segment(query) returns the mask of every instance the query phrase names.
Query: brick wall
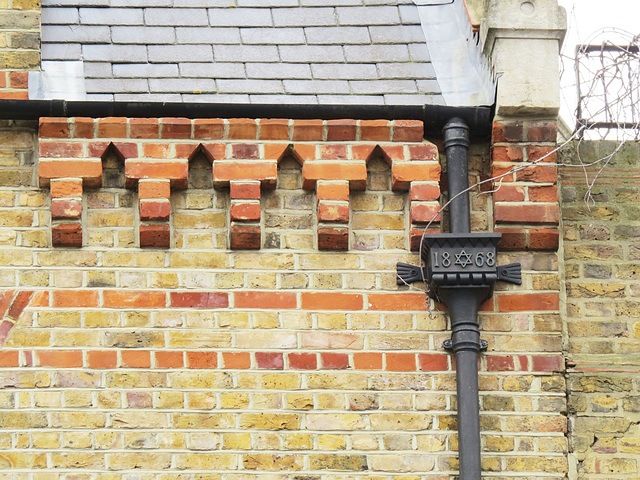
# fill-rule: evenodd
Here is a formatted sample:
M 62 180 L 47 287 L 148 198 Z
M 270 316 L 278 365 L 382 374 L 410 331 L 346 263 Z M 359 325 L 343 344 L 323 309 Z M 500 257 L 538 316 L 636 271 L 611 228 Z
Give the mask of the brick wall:
M 0 461 L 6 478 L 168 479 L 197 478 L 409 478 L 450 479 L 456 472 L 455 372 L 441 342 L 448 338 L 446 316 L 435 304 L 429 313 L 423 292 L 396 285 L 395 265 L 399 260 L 416 264 L 420 232 L 437 211 L 441 187 L 438 142 L 423 141 L 420 122 L 137 119 L 75 119 L 42 119 L 39 126 L 3 122 L 0 131 L 5 141 L 0 159 L 0 286 L 0 343 Z M 482 449 L 485 478 L 564 478 L 566 472 L 565 399 L 558 297 L 558 258 L 553 246 L 522 244 L 500 254 L 499 263 L 523 262 L 523 286 L 501 286 L 483 308 L 481 324 L 489 348 L 480 363 Z M 472 197 L 473 230 L 492 230 L 495 197 L 486 192 Z M 469 169 L 473 181 L 489 178 L 492 162 L 488 143 L 473 144 Z M 547 223 L 510 220 L 511 231 L 555 227 L 552 219 Z M 539 185 L 530 179 L 511 179 L 512 185 L 532 189 Z
M 638 237 L 640 233 L 640 217 L 638 213 L 638 174 L 640 170 L 640 152 L 638 143 L 628 143 L 616 152 L 619 144 L 612 142 L 583 142 L 578 149 L 576 145 L 562 155 L 562 162 L 575 165 L 562 170 L 562 207 L 567 305 L 568 392 L 570 421 L 570 444 L 575 475 L 583 479 L 614 478 L 636 478 L 640 473 L 640 397 L 639 368 L 640 308 L 638 284 L 640 253 L 638 249 Z M 605 163 L 599 162 L 583 170 L 579 163 L 591 164 L 614 153 L 605 168 L 596 176 Z M 594 182 L 590 201 L 586 202 L 587 187 L 584 173 Z

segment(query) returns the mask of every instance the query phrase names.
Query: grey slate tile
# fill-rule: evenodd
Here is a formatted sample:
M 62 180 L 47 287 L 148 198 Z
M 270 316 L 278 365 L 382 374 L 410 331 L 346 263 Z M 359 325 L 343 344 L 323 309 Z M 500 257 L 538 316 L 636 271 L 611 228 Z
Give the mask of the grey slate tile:
M 286 93 L 301 94 L 346 94 L 350 93 L 350 90 L 348 81 L 340 80 L 283 80 Z
M 171 26 L 208 26 L 208 18 L 206 9 L 193 9 L 187 8 L 183 9 L 171 8 L 149 8 L 144 10 L 144 17 L 146 25 Z
M 430 96 L 412 94 L 414 95 L 400 94 L 385 94 L 384 97 L 385 103 L 389 105 L 413 105 L 436 104 L 440 103 L 433 103 Z
M 227 28 L 205 27 L 176 27 L 177 42 L 181 44 L 239 44 L 241 40 L 240 35 L 240 30 L 236 27 Z
M 313 78 L 320 79 L 358 79 L 377 78 L 377 72 L 375 64 L 341 63 L 330 63 L 328 64 L 313 64 L 311 67 Z
M 173 7 L 200 7 L 204 8 L 219 7 L 227 7 L 232 4 L 232 0 L 173 0 Z
M 362 80 L 350 81 L 349 84 L 354 94 L 375 94 L 398 93 L 417 93 L 418 89 L 415 80 L 385 80 L 373 79 L 371 80 Z
M 360 27 L 341 27 L 308 27 L 304 30 L 308 44 L 335 44 L 339 45 L 348 44 L 366 44 L 371 43 L 371 39 L 369 35 L 369 31 L 366 26 Z
M 225 103 L 249 104 L 250 100 L 250 96 L 247 94 L 181 94 L 182 101 L 189 102 Z
M 214 62 L 210 63 L 179 63 L 180 76 L 189 77 L 200 78 L 246 78 L 245 68 L 243 63 L 231 62 L 224 63 L 218 62 Z
M 87 78 L 109 78 L 113 76 L 113 65 L 109 62 L 84 62 L 83 66 L 86 79 Z
M 132 44 L 171 44 L 175 43 L 176 39 L 175 31 L 174 27 L 161 27 L 139 26 L 115 26 L 111 28 L 111 35 L 113 43 Z
M 61 42 L 62 43 L 108 43 L 111 38 L 111 33 L 109 27 L 105 26 L 66 25 L 42 25 L 42 37 L 49 43 Z
M 279 28 L 271 27 L 266 28 L 241 28 L 240 33 L 243 44 L 275 44 L 279 45 L 290 44 L 301 44 L 305 43 L 305 37 L 303 28 L 291 28 L 283 27 Z
M 363 5 L 363 0 L 300 0 L 301 6 L 359 6 Z
M 380 6 L 378 7 L 337 7 L 336 12 L 340 25 L 394 25 L 400 23 L 400 18 L 397 6 Z
M 129 93 L 145 93 L 149 91 L 147 79 L 106 78 L 98 79 L 92 78 L 88 78 L 85 81 L 87 92 Z
M 222 93 L 245 93 L 249 94 L 257 92 L 266 93 L 284 93 L 284 89 L 281 80 L 264 80 L 252 79 L 230 80 L 222 79 L 217 81 L 218 91 Z
M 109 0 L 109 5 L 112 7 L 140 7 L 144 8 L 159 7 L 169 7 L 173 6 L 174 0 Z
M 209 62 L 213 61 L 213 51 L 210 45 L 150 45 L 148 48 L 148 54 L 149 62 L 154 63 L 160 63 L 164 62 L 175 63 L 182 61 L 187 62 Z
M 82 45 L 82 54 L 85 61 L 110 61 L 114 63 L 147 63 L 147 50 L 145 46 L 139 45 Z
M 70 6 L 78 6 L 78 0 L 42 0 L 41 4 L 43 11 L 47 7 Z M 113 0 L 82 0 L 82 6 L 110 6 L 110 2 Z
M 42 8 L 41 21 L 42 25 L 47 25 L 49 24 L 54 25 L 77 24 L 79 21 L 79 14 L 77 8 Z
M 115 94 L 114 97 L 115 101 L 128 102 L 181 102 L 181 95 L 177 93 L 164 94 L 156 93 L 149 93 L 139 94 L 129 93 L 127 94 Z
M 384 96 L 368 95 L 318 95 L 318 100 L 319 104 L 348 104 L 357 105 L 361 104 L 374 105 L 384 105 Z
M 272 26 L 272 22 L 270 9 L 260 8 L 210 8 L 208 11 L 210 25 L 218 27 L 221 26 Z
M 163 93 L 178 93 L 182 92 L 186 93 L 205 92 L 216 92 L 215 80 L 207 78 L 186 78 L 175 78 L 165 79 L 161 78 L 155 79 L 149 79 L 150 92 Z
M 250 103 L 255 104 L 291 104 L 314 105 L 319 103 L 316 95 L 268 95 L 254 94 L 250 96 Z
M 408 44 L 409 54 L 412 62 L 426 62 L 430 60 L 428 50 L 426 44 Z
M 179 70 L 177 64 L 113 64 L 113 75 L 117 77 L 131 77 L 150 78 L 173 77 L 179 77 Z
M 379 63 L 378 68 L 379 78 L 383 79 L 420 78 L 435 78 L 435 71 L 431 63 L 425 62 L 416 62 L 412 63 Z
M 82 49 L 80 44 L 72 43 L 47 43 L 41 45 L 41 59 L 46 61 L 47 60 L 82 60 Z
M 300 46 L 280 46 L 280 57 L 282 61 L 292 63 L 307 63 L 311 62 L 326 63 L 343 62 L 345 57 L 341 46 L 328 46 L 306 45 Z
M 236 0 L 237 6 L 240 7 L 255 7 L 270 8 L 287 7 L 298 6 L 298 0 L 269 0 L 268 3 L 263 0 Z
M 420 19 L 417 7 L 416 5 L 399 5 L 398 7 L 402 23 L 406 25 L 417 24 L 415 25 L 420 25 Z
M 114 96 L 113 94 L 101 93 L 87 93 L 87 100 L 89 101 L 104 102 L 109 102 L 114 101 Z M 139 99 L 144 97 L 138 97 Z M 149 94 L 145 94 L 145 96 L 147 95 Z
M 295 64 L 291 63 L 246 63 L 246 74 L 248 78 L 279 79 L 307 79 L 311 78 L 311 69 L 309 65 L 300 63 Z
M 367 63 L 390 62 L 405 62 L 410 60 L 409 53 L 407 46 L 402 44 L 394 45 L 377 44 L 373 45 L 359 45 L 345 46 L 344 51 L 347 62 Z
M 87 25 L 141 25 L 144 23 L 143 12 L 142 8 L 129 8 L 125 9 L 119 8 L 80 8 L 79 13 L 80 23 Z
M 373 43 L 389 43 L 393 44 L 400 43 L 424 43 L 426 42 L 423 30 L 420 25 L 396 25 L 392 26 L 370 26 L 369 30 L 371 37 Z
M 272 45 L 213 45 L 214 55 L 216 62 L 275 62 L 279 61 L 278 48 Z
M 281 8 L 272 10 L 274 26 L 281 26 L 303 27 L 307 26 L 328 26 L 336 24 L 335 12 L 334 8 Z
M 428 80 L 424 80 L 420 79 L 416 81 L 418 88 L 421 93 L 430 94 L 439 94 L 441 91 L 440 87 L 436 79 Z

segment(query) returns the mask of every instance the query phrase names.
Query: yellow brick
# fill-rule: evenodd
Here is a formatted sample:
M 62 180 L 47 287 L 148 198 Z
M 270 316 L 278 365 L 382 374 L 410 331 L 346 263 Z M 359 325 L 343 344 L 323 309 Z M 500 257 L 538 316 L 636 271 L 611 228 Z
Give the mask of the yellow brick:
M 4 452 L 0 452 L 0 469 L 4 470 L 15 469 L 34 469 L 32 468 L 42 469 L 47 468 L 47 457 L 46 453 L 30 453 L 22 452 L 18 453 Z
M 368 374 L 346 373 L 337 373 L 327 374 L 319 373 L 317 374 L 309 374 L 308 379 L 308 388 L 315 389 L 329 389 L 352 390 L 366 390 L 368 383 Z
M 20 245 L 24 247 L 40 248 L 48 246 L 48 239 L 47 232 L 42 230 L 31 230 L 29 231 L 25 231 L 21 233 L 21 240 Z
M 88 391 L 78 390 L 72 390 L 63 392 L 63 399 L 65 407 L 91 407 L 93 402 L 92 401 L 92 392 Z
M 352 329 L 357 330 L 379 329 L 381 325 L 382 318 L 380 314 L 366 314 L 349 314 Z
M 51 330 L 47 331 L 33 328 L 21 328 L 17 326 L 12 329 L 11 334 L 4 344 L 4 347 L 51 347 Z
M 0 266 L 27 266 L 32 265 L 33 261 L 31 252 L 26 251 L 22 250 L 10 250 L 4 249 L 0 251 Z
M 30 444 L 30 438 L 28 433 L 18 433 L 14 435 L 14 447 L 17 449 L 25 449 L 29 448 Z
M 291 450 L 309 450 L 313 448 L 313 435 L 309 434 L 301 433 L 293 433 L 284 436 L 284 448 Z
M 156 398 L 154 402 L 154 406 L 158 408 L 165 409 L 169 409 L 184 408 L 184 396 L 182 392 L 176 391 L 161 391 L 156 394 Z
M 106 423 L 106 414 L 102 413 L 92 413 L 79 411 L 77 412 L 55 412 L 51 413 L 51 426 L 59 428 L 95 428 L 104 427 Z
M 132 469 L 153 470 L 159 470 L 168 469 L 171 464 L 171 453 L 154 453 L 146 451 L 132 453 L 120 452 L 107 455 L 109 464 L 111 470 L 128 470 Z
M 89 246 L 98 247 L 112 247 L 116 245 L 114 233 L 111 229 L 92 229 L 86 228 L 86 234 L 87 242 Z
M 227 268 L 229 265 L 229 258 L 226 254 L 215 252 L 176 252 L 169 255 L 170 266 L 174 268 Z
M 247 450 L 251 449 L 251 435 L 248 433 L 223 433 L 222 436 L 223 448 L 229 450 Z
M 318 328 L 322 329 L 333 330 L 342 330 L 347 328 L 347 315 L 342 313 L 326 314 L 319 313 L 317 316 Z
M 216 279 L 216 286 L 221 289 L 239 288 L 244 285 L 244 273 L 221 272 L 223 273 L 217 273 L 215 277 Z
M 515 446 L 515 442 L 513 437 L 493 436 L 487 436 L 485 439 L 485 450 L 493 452 L 502 452 L 513 451 Z
M 165 373 L 153 372 L 148 372 L 129 371 L 125 372 L 114 372 L 106 374 L 106 388 L 155 388 L 167 385 L 167 376 Z
M 189 449 L 194 450 L 201 450 L 205 451 L 216 450 L 220 447 L 221 439 L 219 434 L 213 433 L 189 433 L 188 436 L 188 443 Z
M 211 470 L 215 469 L 226 470 L 234 470 L 237 466 L 238 460 L 236 455 L 232 454 L 187 453 L 179 453 L 174 455 L 175 461 L 175 467 L 181 470 L 187 469 L 202 470 Z
M 279 314 L 276 312 L 253 312 L 251 315 L 253 328 L 270 329 L 276 328 L 280 327 L 280 323 Z
M 0 211 L 0 227 L 26 227 L 33 226 L 34 214 L 32 210 L 26 210 L 12 209 L 10 210 L 6 210 Z
M 86 311 L 83 313 L 84 321 L 84 326 L 88 328 L 106 328 L 120 326 L 120 321 L 119 316 L 117 312 L 105 311 Z
M 282 408 L 282 396 L 278 391 L 273 393 L 257 393 L 253 394 L 253 404 L 255 409 L 257 410 L 278 409 Z
M 346 450 L 347 446 L 347 437 L 343 435 L 327 434 L 322 434 L 317 436 L 318 448 L 324 450 Z
M 329 254 L 300 254 L 299 256 L 300 268 L 304 270 L 350 270 L 360 268 L 361 260 L 360 255 L 356 254 L 339 254 L 331 253 Z
M 95 449 L 100 450 L 120 449 L 124 448 L 124 433 L 111 431 L 98 430 L 93 433 Z
M 187 404 L 190 409 L 204 410 L 214 409 L 217 405 L 216 395 L 212 392 L 187 392 Z
M 322 409 L 341 410 L 345 408 L 345 399 L 343 394 L 324 393 L 320 393 L 316 395 L 316 400 L 317 408 Z
M 423 435 L 419 435 L 417 438 L 417 442 L 418 450 L 421 450 L 429 452 L 438 452 L 446 450 L 447 439 L 447 435 L 437 434 L 427 434 Z
M 314 288 L 323 290 L 332 289 L 341 289 L 343 285 L 343 278 L 342 274 L 338 273 L 317 273 L 310 276 L 311 280 L 309 281 Z
M 63 250 L 59 251 L 48 251 L 38 253 L 38 263 L 43 266 L 79 266 L 96 266 L 98 260 L 97 253 L 83 250 Z M 103 258 L 109 254 L 105 252 Z
M 26 207 L 41 207 L 47 205 L 47 196 L 45 192 L 39 191 L 41 192 L 20 192 L 18 195 L 18 205 Z
M 242 312 L 218 312 L 216 314 L 218 319 L 218 323 L 219 327 L 224 328 L 228 327 L 233 328 L 249 328 L 249 317 L 248 313 Z
M 209 429 L 232 428 L 234 425 L 234 417 L 232 414 L 224 413 L 183 413 L 179 414 L 173 414 L 173 424 L 175 428 L 183 429 L 202 428 Z
M 309 393 L 287 393 L 285 399 L 286 397 L 286 404 L 289 409 L 304 410 L 310 410 L 314 408 L 313 394 Z
M 183 432 L 167 431 L 163 431 L 157 434 L 159 444 L 159 448 L 166 449 L 178 449 L 183 450 L 187 448 L 187 441 L 186 436 Z
M 349 413 L 337 413 L 317 414 L 311 413 L 306 415 L 306 427 L 310 430 L 363 430 L 365 425 L 363 417 L 359 414 Z
M 414 413 L 403 413 L 396 412 L 392 413 L 381 413 L 373 414 L 369 417 L 373 430 L 399 430 L 403 431 L 424 430 L 429 429 L 431 425 L 432 416 L 428 414 Z
M 378 450 L 380 447 L 377 437 L 373 435 L 367 434 L 357 434 L 350 436 L 352 447 L 353 450 L 368 451 Z
M 149 274 L 150 284 L 150 288 L 176 288 L 179 284 L 178 279 L 178 275 L 174 273 L 164 272 L 152 272 Z
M 246 429 L 263 430 L 292 430 L 300 428 L 301 416 L 297 414 L 279 413 L 248 413 L 240 416 L 240 428 Z
M 32 432 L 31 436 L 32 442 L 34 448 L 53 449 L 60 448 L 61 443 L 60 438 L 60 433 L 56 432 Z
M 165 256 L 164 252 L 136 252 L 114 251 L 108 251 L 103 253 L 102 259 L 102 265 L 108 267 L 129 267 L 152 268 L 159 268 L 164 266 Z
M 248 394 L 239 392 L 235 392 L 231 393 L 222 393 L 220 396 L 221 408 L 238 409 L 245 409 L 249 408 L 250 398 Z
M 203 229 L 222 228 L 226 227 L 226 213 L 218 212 L 177 212 L 172 215 L 175 228 L 180 229 Z
M 303 457 L 296 455 L 283 455 L 261 454 L 249 454 L 243 456 L 243 465 L 246 470 L 269 471 L 298 471 L 303 469 Z
M 372 468 L 379 471 L 386 472 L 411 472 L 432 471 L 435 465 L 435 459 L 433 456 L 425 455 L 407 454 L 403 455 L 388 454 L 384 455 L 369 455 Z
M 169 426 L 168 417 L 166 413 L 160 412 L 154 412 L 135 410 L 119 412 L 110 415 L 111 419 L 111 424 L 113 428 L 165 428 Z
M 320 454 L 310 455 L 310 465 L 313 470 L 326 470 L 349 471 L 363 471 L 368 469 L 367 464 L 367 457 L 363 455 L 344 455 L 332 453 L 330 454 Z
M 77 328 L 81 327 L 81 322 L 82 316 L 80 312 L 50 311 L 42 311 L 37 313 L 37 325 L 41 327 L 58 327 Z
M 63 447 L 71 449 L 91 449 L 92 445 L 92 437 L 91 432 L 85 431 L 76 431 L 63 434 Z
M 519 456 L 517 457 L 506 457 L 506 466 L 507 470 L 518 472 L 538 472 L 543 471 L 547 473 L 567 473 L 567 459 L 563 457 Z

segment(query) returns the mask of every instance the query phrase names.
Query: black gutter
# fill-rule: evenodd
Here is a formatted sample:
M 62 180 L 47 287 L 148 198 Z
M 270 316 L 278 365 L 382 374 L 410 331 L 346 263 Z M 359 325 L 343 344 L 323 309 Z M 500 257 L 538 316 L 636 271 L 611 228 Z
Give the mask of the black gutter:
M 461 118 L 469 127 L 475 138 L 488 138 L 494 113 L 492 107 L 455 107 L 436 105 L 346 105 L 252 104 L 134 102 L 43 100 L 8 100 L 0 99 L 0 119 L 28 120 L 43 117 L 133 117 L 144 118 L 167 117 L 206 118 L 275 118 L 298 119 L 361 119 L 420 120 L 424 122 L 426 136 L 440 137 L 443 126 L 453 117 Z

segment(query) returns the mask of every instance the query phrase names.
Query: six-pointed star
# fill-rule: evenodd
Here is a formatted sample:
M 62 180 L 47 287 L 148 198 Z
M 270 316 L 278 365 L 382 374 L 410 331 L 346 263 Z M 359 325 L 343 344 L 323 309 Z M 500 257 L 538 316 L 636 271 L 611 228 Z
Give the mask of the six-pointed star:
M 463 268 L 464 268 L 472 263 L 471 255 L 462 250 L 459 254 L 455 254 L 456 260 L 454 264 L 459 265 Z

